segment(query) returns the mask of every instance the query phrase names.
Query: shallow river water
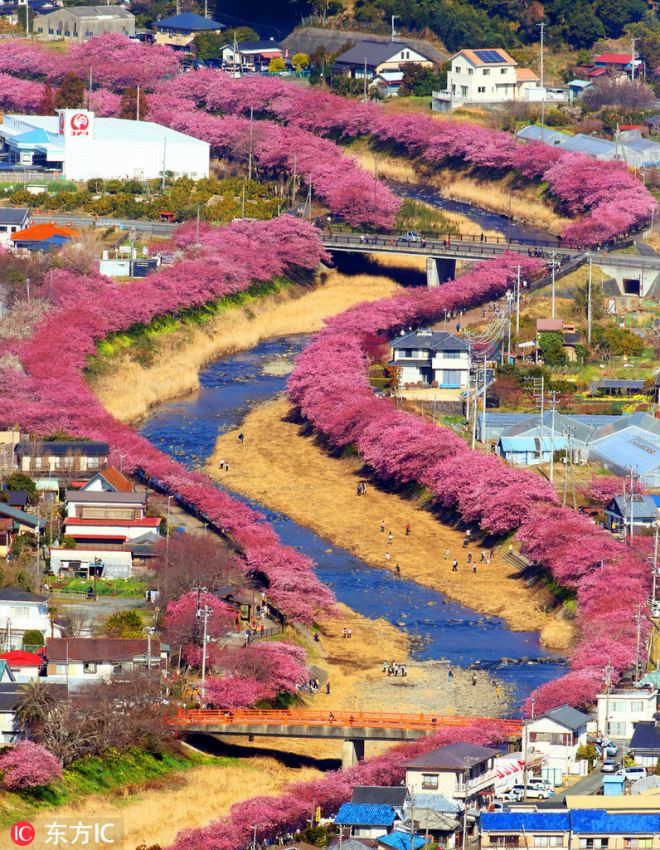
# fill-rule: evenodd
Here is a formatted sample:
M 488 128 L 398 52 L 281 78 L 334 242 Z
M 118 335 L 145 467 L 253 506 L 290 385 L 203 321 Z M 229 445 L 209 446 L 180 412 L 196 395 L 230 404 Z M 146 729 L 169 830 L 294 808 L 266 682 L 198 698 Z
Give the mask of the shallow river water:
M 276 513 L 238 494 L 233 495 L 262 512 L 273 525 L 284 542 L 299 549 L 315 561 L 319 578 L 332 588 L 339 601 L 368 618 L 382 617 L 404 629 L 410 635 L 416 659 L 446 660 L 463 667 L 479 663 L 513 686 L 515 701 L 518 705 L 532 689 L 564 672 L 564 658 L 541 648 L 537 632 L 512 632 L 500 618 L 485 616 L 448 599 L 441 593 L 408 580 L 396 580 L 390 572 L 367 564 L 284 515 Z M 159 405 L 141 425 L 141 431 L 154 445 L 189 467 L 200 465 L 212 453 L 218 433 L 236 428 L 253 405 L 272 398 L 284 389 L 287 377 L 263 366 L 294 358 L 306 344 L 306 337 L 298 336 L 264 342 L 250 351 L 219 360 L 208 367 L 201 374 L 201 390 L 189 396 Z

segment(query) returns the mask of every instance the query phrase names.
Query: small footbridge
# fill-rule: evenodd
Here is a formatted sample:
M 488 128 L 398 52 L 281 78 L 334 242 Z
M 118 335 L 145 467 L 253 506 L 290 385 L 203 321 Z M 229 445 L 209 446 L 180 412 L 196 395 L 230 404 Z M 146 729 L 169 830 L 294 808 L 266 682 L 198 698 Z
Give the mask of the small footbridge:
M 517 720 L 506 720 L 478 717 L 444 716 L 440 715 L 337 711 L 306 709 L 282 710 L 239 710 L 231 711 L 201 709 L 197 710 L 179 710 L 176 715 L 168 718 L 167 723 L 181 733 L 202 732 L 216 736 L 242 736 L 252 739 L 260 737 L 277 737 L 331 739 L 342 741 L 342 766 L 351 766 L 364 757 L 365 741 L 405 742 L 417 740 L 448 728 L 467 728 L 475 725 L 497 723 L 505 737 L 520 737 L 523 725 Z

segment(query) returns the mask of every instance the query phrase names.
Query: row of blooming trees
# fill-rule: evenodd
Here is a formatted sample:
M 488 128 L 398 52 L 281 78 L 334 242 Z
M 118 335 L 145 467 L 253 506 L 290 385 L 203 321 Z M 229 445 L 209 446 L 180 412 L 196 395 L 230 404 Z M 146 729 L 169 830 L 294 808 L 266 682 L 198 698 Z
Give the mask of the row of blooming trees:
M 337 448 L 352 444 L 378 477 L 401 485 L 417 481 L 430 490 L 438 504 L 455 509 L 466 524 L 477 524 L 486 532 L 498 535 L 516 533 L 530 559 L 548 568 L 560 584 L 577 590 L 581 639 L 570 660 L 573 671 L 562 679 L 540 688 L 534 695 L 538 712 L 564 702 L 583 706 L 592 701 L 603 682 L 603 671 L 609 662 L 617 673 L 629 666 L 635 655 L 635 631 L 630 612 L 648 599 L 649 575 L 643 551 L 623 546 L 586 517 L 559 505 L 552 485 L 527 470 L 511 468 L 499 458 L 472 451 L 455 433 L 396 409 L 388 400 L 375 397 L 368 383 L 365 344 L 377 334 L 395 334 L 403 328 L 436 321 L 448 310 L 470 307 L 502 294 L 520 262 L 525 275 L 534 274 L 534 261 L 512 255 L 481 265 L 455 281 L 435 290 L 416 290 L 377 302 L 359 305 L 334 318 L 299 357 L 288 387 L 289 396 L 305 418 Z M 325 376 L 322 386 L 317 379 L 321 371 Z M 322 365 L 333 362 L 331 373 Z
M 585 155 L 565 152 L 541 143 L 519 144 L 511 134 L 468 123 L 436 119 L 429 116 L 385 113 L 379 105 L 348 100 L 321 89 L 305 89 L 278 79 L 254 76 L 238 80 L 212 69 L 180 75 L 176 58 L 170 48 L 134 43 L 122 36 L 107 34 L 55 56 L 38 44 L 11 40 L 0 59 L 0 107 L 35 111 L 44 97 L 44 84 L 34 78 L 57 80 L 70 71 L 86 77 L 90 67 L 100 87 L 92 93 L 90 103 L 101 115 L 115 115 L 119 109 L 118 91 L 138 84 L 153 90 L 149 97 L 149 118 L 208 141 L 218 153 L 244 158 L 250 148 L 261 168 L 298 173 L 333 212 L 355 226 L 392 227 L 400 203 L 385 185 L 360 169 L 333 141 L 319 137 L 346 138 L 368 135 L 436 165 L 467 164 L 490 173 L 515 172 L 523 178 L 544 184 L 566 215 L 577 218 L 562 233 L 565 243 L 582 247 L 605 243 L 648 222 L 657 207 L 654 198 L 621 162 L 598 162 Z
M 96 342 L 112 332 L 150 321 L 159 314 L 175 314 L 183 308 L 197 306 L 248 288 L 254 281 L 271 279 L 292 267 L 316 268 L 322 249 L 312 227 L 286 216 L 271 222 L 240 222 L 218 230 L 203 226 L 197 248 L 194 228 L 184 226 L 178 232 L 177 243 L 186 253 L 176 265 L 124 286 L 103 277 L 55 270 L 45 292 L 54 306 L 27 340 L 12 340 L 3 347 L 19 358 L 23 371 L 5 367 L 0 370 L 0 393 L 3 399 L 2 422 L 41 434 L 63 432 L 110 441 L 115 456 L 124 455 L 124 467 L 137 471 L 231 536 L 243 551 L 242 568 L 265 576 L 270 600 L 289 618 L 310 624 L 316 612 L 332 606 L 332 593 L 316 579 L 312 562 L 293 549 L 283 546 L 272 528 L 256 512 L 216 489 L 205 475 L 189 471 L 159 451 L 129 427 L 119 423 L 106 412 L 85 383 L 83 371 L 87 357 L 95 352 Z

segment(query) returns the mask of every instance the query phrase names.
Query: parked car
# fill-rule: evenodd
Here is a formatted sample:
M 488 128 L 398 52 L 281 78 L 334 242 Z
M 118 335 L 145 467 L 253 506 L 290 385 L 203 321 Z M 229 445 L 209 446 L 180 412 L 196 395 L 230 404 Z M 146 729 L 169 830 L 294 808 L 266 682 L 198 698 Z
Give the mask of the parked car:
M 417 231 L 410 230 L 404 236 L 399 237 L 399 241 L 402 241 L 410 243 L 421 243 L 422 240 L 421 237 Z
M 632 766 L 624 767 L 620 772 L 624 776 L 626 780 L 633 781 L 647 777 L 647 772 L 646 767 L 634 765 Z
M 612 741 L 608 741 L 602 743 L 602 751 L 604 756 L 611 757 L 616 756 L 618 752 L 618 747 L 616 743 Z
M 519 792 L 514 789 L 507 791 L 500 794 L 500 799 L 503 803 L 510 802 L 519 802 L 522 798 L 521 792 Z
M 654 601 L 652 604 L 652 616 L 655 618 L 660 618 L 660 601 Z
M 606 759 L 601 766 L 601 772 L 606 773 L 614 773 L 619 770 L 620 765 L 616 760 L 612 759 Z
M 547 786 L 540 783 L 537 784 L 532 781 L 528 783 L 525 795 L 525 787 L 523 784 L 515 785 L 511 792 L 518 793 L 520 800 L 527 798 L 530 799 L 547 799 L 552 795 L 553 791 Z

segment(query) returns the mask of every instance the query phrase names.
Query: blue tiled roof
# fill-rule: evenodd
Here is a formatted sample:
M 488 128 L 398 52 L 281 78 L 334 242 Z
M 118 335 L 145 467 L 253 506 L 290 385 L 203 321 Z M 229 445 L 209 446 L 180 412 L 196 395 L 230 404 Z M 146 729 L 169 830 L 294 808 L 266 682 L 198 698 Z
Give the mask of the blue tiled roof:
M 393 825 L 396 815 L 392 806 L 383 804 L 372 804 L 344 803 L 340 808 L 335 820 L 335 823 L 342 825 L 378 826 L 388 827 Z
M 226 28 L 223 24 L 214 20 L 209 20 L 198 14 L 193 12 L 185 12 L 156 22 L 156 29 L 173 29 L 190 32 L 208 30 L 218 30 Z
M 615 834 L 652 834 L 660 832 L 660 813 L 612 813 L 601 810 L 587 810 L 573 810 L 571 819 L 573 832 L 580 834 L 604 833 Z
M 483 831 L 519 831 L 523 829 L 531 831 L 564 831 L 569 830 L 569 812 L 483 812 L 480 817 L 480 826 Z
M 412 843 L 410 834 L 397 831 L 381 836 L 377 839 L 379 843 L 388 847 L 394 848 L 394 850 L 411 850 L 411 843 L 414 850 L 418 850 L 425 845 L 425 839 L 421 836 L 414 836 Z

